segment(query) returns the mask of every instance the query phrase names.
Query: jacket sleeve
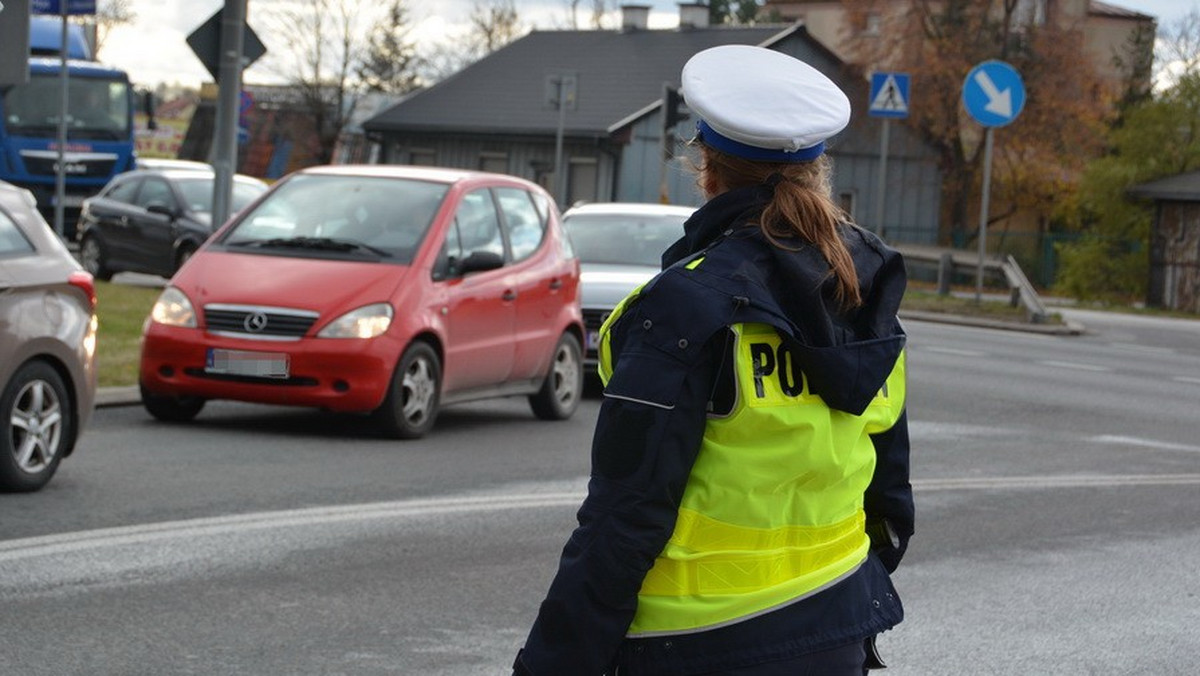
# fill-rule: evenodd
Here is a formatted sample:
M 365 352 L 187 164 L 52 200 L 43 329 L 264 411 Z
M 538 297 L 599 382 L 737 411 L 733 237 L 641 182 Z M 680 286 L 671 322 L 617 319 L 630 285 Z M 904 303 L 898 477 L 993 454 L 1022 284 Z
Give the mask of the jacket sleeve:
M 637 607 L 637 595 L 644 577 L 672 534 L 682 494 L 700 445 L 719 351 L 706 344 L 699 359 L 684 359 L 668 350 L 651 334 L 669 330 L 665 326 L 650 332 L 640 330 L 652 323 L 638 310 L 627 313 L 614 328 L 614 353 L 618 356 L 597 421 L 592 450 L 592 471 L 587 496 L 577 514 L 579 524 L 564 547 L 556 574 L 522 651 L 514 664 L 514 674 L 599 676 L 611 668 Z
M 872 480 L 866 491 L 864 505 L 867 522 L 867 529 L 872 541 L 872 549 L 876 551 L 888 571 L 893 572 L 898 566 L 914 530 L 915 509 L 910 481 L 909 440 L 906 411 L 902 411 L 896 423 L 889 430 L 871 436 L 876 452 L 876 466 Z

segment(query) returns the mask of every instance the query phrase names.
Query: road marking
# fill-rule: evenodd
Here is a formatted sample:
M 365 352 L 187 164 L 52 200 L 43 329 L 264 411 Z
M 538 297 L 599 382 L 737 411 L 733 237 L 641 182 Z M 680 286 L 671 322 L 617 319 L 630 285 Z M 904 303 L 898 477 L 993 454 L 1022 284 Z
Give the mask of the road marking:
M 985 356 L 986 352 L 943 347 L 929 346 L 924 348 L 924 351 L 950 355 L 972 357 L 980 357 Z
M 1174 381 L 1181 382 L 1191 384 L 1200 384 L 1200 378 L 1183 376 L 1172 377 Z
M 169 540 L 228 535 L 271 529 L 451 514 L 465 514 L 523 509 L 577 507 L 585 495 L 579 492 L 522 493 L 518 495 L 503 495 L 433 498 L 262 512 L 106 528 L 0 541 L 0 563 L 122 546 L 149 544 Z M 1200 485 L 1200 474 L 1152 474 L 1148 475 L 1101 475 L 1021 476 L 920 479 L 911 482 L 917 492 L 939 491 L 1049 489 L 1080 487 L 1106 487 Z M 1196 451 L 1200 448 L 1165 444 L 1169 447 Z M 1099 441 L 1106 442 L 1123 437 L 1094 437 Z
M 1116 435 L 1100 435 L 1091 437 L 1088 440 L 1093 442 L 1116 445 L 1137 446 L 1165 450 L 1176 450 L 1200 453 L 1200 446 L 1196 446 L 1166 442 L 1149 439 Z
M 430 515 L 544 507 L 577 506 L 584 496 L 580 493 L 557 493 L 529 494 L 520 495 L 421 499 L 265 512 L 154 523 L 74 532 L 0 541 L 0 562 L 115 546 L 144 544 L 156 541 L 188 537 L 219 535 L 292 526 L 307 526 L 344 522 L 426 516 Z
M 1175 350 L 1171 348 L 1148 346 L 1130 343 L 1114 342 L 1109 344 L 1110 346 L 1122 349 L 1152 354 L 1171 355 L 1177 354 Z
M 915 480 L 911 483 L 916 491 L 999 489 L 1094 487 L 1111 487 L 1165 485 L 1193 485 L 1200 484 L 1200 474 L 1164 474 L 1160 475 L 1086 475 L 990 477 Z
M 1039 361 L 1040 364 L 1054 367 L 1077 370 L 1095 372 L 1108 372 L 1112 370 L 1111 368 L 1096 365 L 1081 363 L 1047 360 L 1045 361 Z

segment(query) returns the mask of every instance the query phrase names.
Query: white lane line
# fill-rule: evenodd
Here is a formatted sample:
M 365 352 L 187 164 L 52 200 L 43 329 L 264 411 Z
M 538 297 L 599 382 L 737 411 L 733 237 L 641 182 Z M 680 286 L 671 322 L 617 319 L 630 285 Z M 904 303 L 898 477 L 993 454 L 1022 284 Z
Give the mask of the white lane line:
M 927 352 L 958 356 L 977 357 L 985 356 L 985 352 L 944 347 L 928 346 L 923 349 Z
M 504 510 L 577 507 L 583 498 L 583 491 L 420 499 L 252 513 L 107 528 L 0 541 L 0 563 L 43 557 L 56 557 L 68 553 L 203 537 L 224 536 L 271 529 L 442 515 L 482 513 Z M 922 479 L 911 481 L 918 492 L 945 491 L 1046 489 L 1093 487 L 1200 485 L 1200 473 L 1191 474 L 1022 476 Z
M 1036 362 L 1043 365 L 1060 368 L 1094 372 L 1109 372 L 1113 370 L 1107 367 L 1090 364 L 1049 360 Z
M 916 491 L 1007 489 L 1037 488 L 1108 487 L 1166 485 L 1200 485 L 1200 474 L 1163 474 L 1161 475 L 1088 475 L 1030 476 L 933 479 L 911 481 Z
M 1109 344 L 1110 346 L 1122 349 L 1150 354 L 1171 355 L 1177 354 L 1175 350 L 1171 348 L 1148 346 L 1130 343 L 1114 342 Z
M 0 541 L 0 562 L 39 556 L 51 556 L 69 552 L 121 545 L 134 545 L 184 537 L 220 535 L 275 528 L 434 515 L 442 514 L 542 507 L 577 506 L 584 497 L 579 493 L 546 493 L 515 496 L 497 496 L 423 499 L 277 511 L 163 522 L 74 532 Z
M 1191 384 L 1196 384 L 1200 385 L 1200 377 L 1177 376 L 1172 378 L 1174 381 Z
M 1088 438 L 1088 440 L 1098 443 L 1129 446 L 1134 446 L 1164 450 L 1173 450 L 1200 453 L 1200 446 L 1187 445 L 1142 438 L 1116 435 L 1099 435 Z

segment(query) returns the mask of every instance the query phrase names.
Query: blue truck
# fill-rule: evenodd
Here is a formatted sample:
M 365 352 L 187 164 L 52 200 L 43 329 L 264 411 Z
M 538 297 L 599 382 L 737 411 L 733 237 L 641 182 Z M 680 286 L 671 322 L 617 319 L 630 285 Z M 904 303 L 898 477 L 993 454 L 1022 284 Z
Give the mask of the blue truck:
M 63 153 L 64 165 L 63 236 L 69 241 L 74 238 L 79 211 L 84 199 L 97 193 L 116 174 L 135 168 L 134 92 L 126 72 L 96 62 L 81 25 L 69 24 L 67 38 L 68 105 L 66 110 L 67 140 Z M 62 25 L 56 16 L 32 16 L 30 35 L 29 82 L 0 89 L 0 179 L 32 191 L 39 209 L 49 222 L 54 224 L 57 172 L 59 157 L 58 133 L 61 110 Z

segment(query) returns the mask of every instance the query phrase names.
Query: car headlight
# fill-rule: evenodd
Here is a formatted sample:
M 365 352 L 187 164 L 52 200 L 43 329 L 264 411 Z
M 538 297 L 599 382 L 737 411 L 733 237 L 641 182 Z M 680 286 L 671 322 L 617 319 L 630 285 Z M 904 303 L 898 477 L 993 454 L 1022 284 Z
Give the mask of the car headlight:
M 177 288 L 168 286 L 160 295 L 151 310 L 150 320 L 164 325 L 191 328 L 197 327 L 195 313 L 192 304 L 185 294 Z
M 317 336 L 323 338 L 372 338 L 380 335 L 386 331 L 390 325 L 393 315 L 392 307 L 386 303 L 377 303 L 362 307 L 347 313 L 333 321 L 319 332 Z

